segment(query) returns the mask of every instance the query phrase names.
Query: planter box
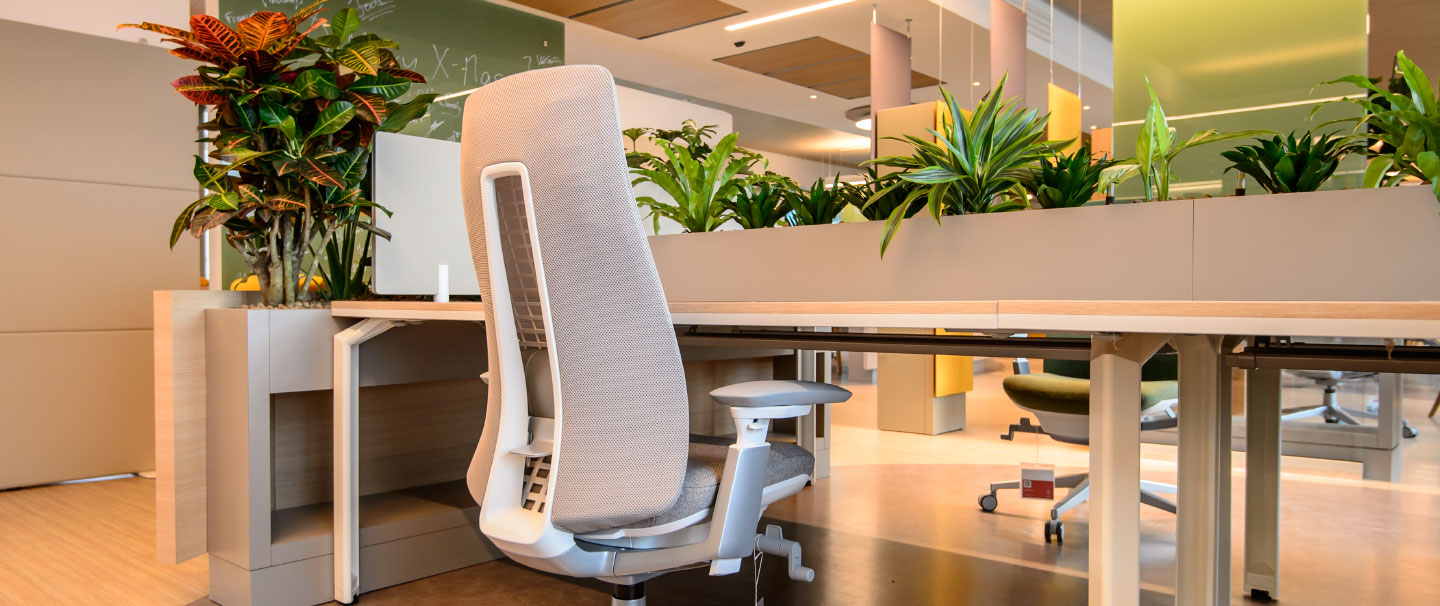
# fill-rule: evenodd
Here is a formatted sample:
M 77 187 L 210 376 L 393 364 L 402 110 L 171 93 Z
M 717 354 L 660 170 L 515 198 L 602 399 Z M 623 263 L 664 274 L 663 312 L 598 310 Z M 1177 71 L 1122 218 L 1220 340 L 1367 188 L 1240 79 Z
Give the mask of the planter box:
M 938 224 L 922 215 L 906 221 L 883 260 L 878 256 L 883 223 L 877 222 L 654 236 L 650 243 L 669 301 L 1085 300 L 1440 300 L 1440 247 L 1440 206 L 1427 188 L 1410 187 L 1188 200 L 946 217 Z

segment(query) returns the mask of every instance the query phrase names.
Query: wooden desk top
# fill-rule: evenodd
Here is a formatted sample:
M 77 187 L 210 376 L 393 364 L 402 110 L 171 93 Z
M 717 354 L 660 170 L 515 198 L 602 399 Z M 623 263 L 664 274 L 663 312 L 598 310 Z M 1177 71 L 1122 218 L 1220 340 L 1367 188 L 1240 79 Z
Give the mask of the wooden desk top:
M 711 302 L 682 301 L 669 304 L 675 324 L 696 325 L 802 326 L 909 328 L 950 328 L 977 331 L 1030 332 L 1138 332 L 1206 334 L 1421 338 L 1440 338 L 1440 301 L 1409 302 L 1345 301 L 1004 301 Z M 484 321 L 484 303 L 475 302 L 436 303 L 432 302 L 341 301 L 331 304 L 334 316 Z

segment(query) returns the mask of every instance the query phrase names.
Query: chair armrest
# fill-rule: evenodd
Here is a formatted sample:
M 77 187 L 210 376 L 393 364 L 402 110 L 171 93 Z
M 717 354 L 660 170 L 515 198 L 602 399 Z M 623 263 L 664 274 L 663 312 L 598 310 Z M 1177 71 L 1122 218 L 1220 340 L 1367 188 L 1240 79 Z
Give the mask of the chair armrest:
M 845 402 L 852 396 L 851 392 L 835 385 L 809 381 L 787 380 L 765 380 L 741 383 L 721 387 L 710 392 L 711 397 L 721 404 L 737 407 L 770 407 L 800 405 L 810 405 Z

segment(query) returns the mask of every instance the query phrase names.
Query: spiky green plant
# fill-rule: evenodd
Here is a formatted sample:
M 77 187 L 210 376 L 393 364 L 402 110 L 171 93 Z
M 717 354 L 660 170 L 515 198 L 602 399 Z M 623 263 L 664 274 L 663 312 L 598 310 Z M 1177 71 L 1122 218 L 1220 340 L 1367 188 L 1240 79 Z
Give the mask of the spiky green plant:
M 1106 157 L 1095 158 L 1088 143 L 1068 155 L 1058 153 L 1038 163 L 1021 181 L 1022 186 L 1033 196 L 1041 208 L 1061 208 L 1082 206 L 1092 199 L 1100 189 L 1108 170 L 1118 163 Z
M 1396 69 L 1409 91 L 1408 95 L 1380 89 L 1376 84 L 1363 76 L 1351 75 L 1324 84 L 1348 82 L 1367 92 L 1365 97 L 1333 101 L 1354 103 L 1366 111 L 1363 117 L 1337 120 L 1332 122 L 1354 122 L 1358 133 L 1370 129 L 1368 137 L 1384 143 L 1382 149 L 1366 152 L 1372 157 L 1364 178 L 1364 187 L 1394 186 L 1412 177 L 1431 185 L 1436 197 L 1440 200 L 1440 104 L 1431 81 L 1418 66 L 1401 51 L 1396 54 Z
M 1035 110 L 1026 111 L 1013 100 L 1005 100 L 1003 96 L 1007 73 L 967 118 L 955 97 L 942 87 L 941 94 L 951 117 L 942 123 L 942 131 L 928 130 L 938 143 L 911 134 L 899 139 L 910 143 L 914 151 L 910 156 L 888 156 L 872 160 L 868 163 L 901 169 L 900 179 L 918 185 L 887 217 L 881 245 L 882 256 L 895 235 L 911 201 L 923 196 L 930 214 L 938 224 L 941 215 L 996 212 L 1024 209 L 1026 205 L 1019 181 L 1026 173 L 1026 167 L 1069 145 L 1069 141 L 1042 141 L 1050 115 L 1041 115 Z M 892 184 L 873 194 L 872 201 L 888 195 L 900 184 Z
M 1331 133 L 1316 135 L 1307 131 L 1298 137 L 1294 131 L 1284 138 L 1277 135 L 1270 139 L 1259 139 L 1259 145 L 1244 145 L 1222 152 L 1221 156 L 1233 163 L 1225 172 L 1233 170 L 1247 175 L 1268 192 L 1275 193 L 1308 192 L 1315 191 L 1334 174 L 1343 158 L 1349 154 L 1363 151 L 1366 145 L 1354 136 L 1344 136 Z
M 879 177 L 876 166 L 865 166 L 866 174 L 864 183 L 844 185 L 844 194 L 848 203 L 856 207 L 867 220 L 887 220 L 902 203 L 907 207 L 902 218 L 908 218 L 916 214 L 926 206 L 923 196 L 910 196 L 920 185 L 900 179 L 900 173 L 892 173 Z M 890 188 L 891 184 L 897 187 Z
M 834 223 L 847 203 L 837 174 L 832 184 L 828 188 L 823 178 L 817 179 L 808 191 L 800 190 L 793 190 L 782 192 L 791 211 L 784 218 L 790 226 L 807 225 L 820 225 Z
M 736 222 L 744 229 L 756 229 L 776 226 L 791 210 L 784 192 L 795 189 L 795 185 L 789 179 L 775 175 L 766 175 L 753 178 L 737 189 L 733 197 L 723 202 Z

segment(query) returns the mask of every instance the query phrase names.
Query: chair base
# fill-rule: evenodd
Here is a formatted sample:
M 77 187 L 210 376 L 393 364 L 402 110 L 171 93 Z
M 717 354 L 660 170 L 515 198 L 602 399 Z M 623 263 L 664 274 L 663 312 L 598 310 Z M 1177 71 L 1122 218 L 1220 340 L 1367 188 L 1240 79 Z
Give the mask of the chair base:
M 1063 541 L 1064 531 L 1060 516 L 1076 506 L 1088 500 L 1089 494 L 1088 473 L 1059 476 L 1055 480 L 1055 487 L 1071 489 L 1050 509 L 1050 519 L 1045 522 L 1045 534 L 1046 542 Z M 1159 495 L 1175 494 L 1178 489 L 1173 485 L 1141 480 L 1140 498 L 1142 503 L 1172 513 L 1176 513 L 1176 506 L 1174 502 Z M 992 513 L 998 506 L 998 490 L 1020 489 L 1020 481 L 991 482 L 988 492 L 981 495 L 978 500 L 982 510 Z
M 1363 426 L 1362 419 L 1367 420 L 1378 421 L 1379 415 L 1375 412 L 1339 406 L 1336 385 L 1325 385 L 1321 404 L 1287 408 L 1282 410 L 1282 421 L 1289 421 L 1319 416 L 1327 423 Z M 1402 437 L 1413 438 L 1418 435 L 1418 430 L 1406 419 L 1402 419 Z M 1437 406 L 1440 406 L 1440 396 L 1437 396 Z

